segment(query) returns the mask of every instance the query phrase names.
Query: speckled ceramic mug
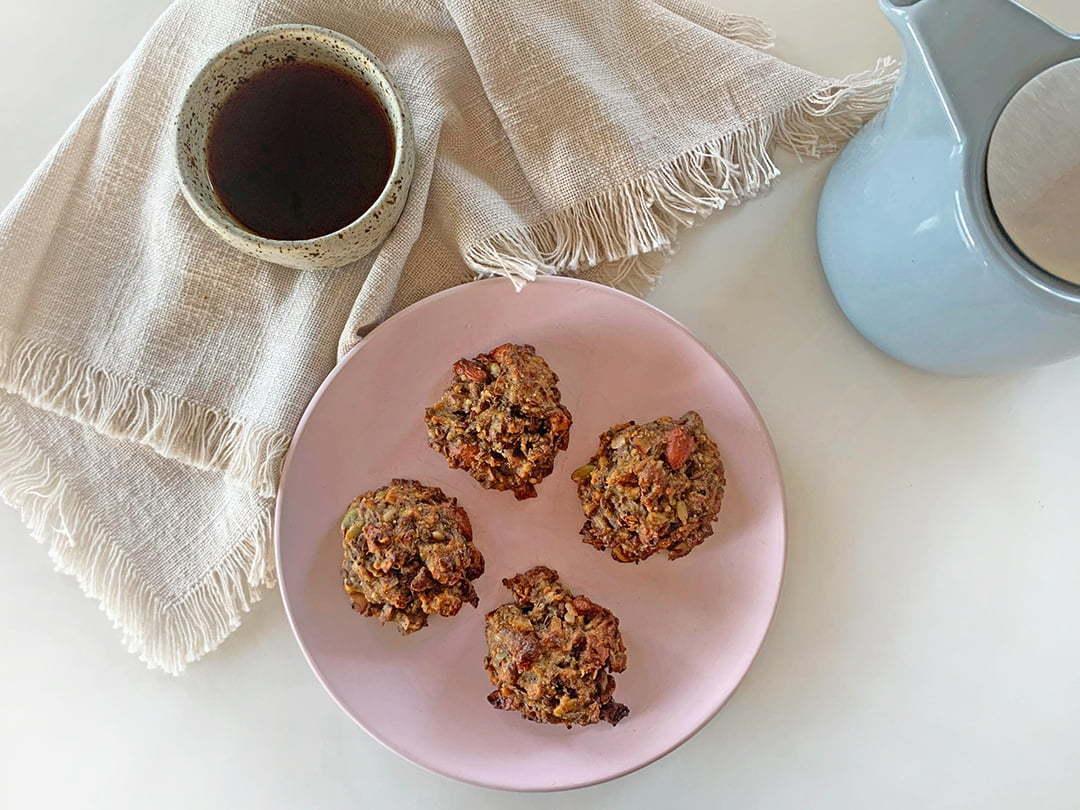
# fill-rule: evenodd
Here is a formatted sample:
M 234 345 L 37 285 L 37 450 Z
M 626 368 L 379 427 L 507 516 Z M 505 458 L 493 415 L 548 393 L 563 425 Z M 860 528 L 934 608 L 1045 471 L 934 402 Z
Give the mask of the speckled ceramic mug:
M 383 242 L 398 220 L 405 203 L 413 173 L 415 157 L 412 128 L 408 113 L 385 68 L 367 49 L 342 34 L 316 26 L 288 24 L 259 29 L 230 44 L 207 63 L 188 88 L 176 122 L 176 157 L 182 193 L 200 219 L 224 240 L 242 252 L 270 262 L 304 270 L 337 268 L 363 257 Z M 395 141 L 392 169 L 385 188 L 370 208 L 357 219 L 336 231 L 307 240 L 276 240 L 257 235 L 238 222 L 221 203 L 212 186 L 207 168 L 207 140 L 212 121 L 232 90 L 263 69 L 289 60 L 312 62 L 344 70 L 369 88 L 382 106 L 390 122 Z

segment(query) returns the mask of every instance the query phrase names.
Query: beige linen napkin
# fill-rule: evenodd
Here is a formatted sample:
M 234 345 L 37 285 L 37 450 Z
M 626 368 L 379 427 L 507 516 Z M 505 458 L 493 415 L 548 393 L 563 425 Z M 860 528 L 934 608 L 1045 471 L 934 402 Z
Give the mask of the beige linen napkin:
M 497 4 L 451 0 L 336 2 L 330 0 L 177 0 L 93 101 L 0 217 L 0 493 L 120 629 L 130 649 L 150 665 L 175 673 L 220 643 L 273 578 L 271 512 L 283 457 L 307 400 L 344 351 L 383 317 L 431 293 L 486 273 L 504 275 L 521 284 L 541 273 L 572 272 L 645 290 L 681 226 L 763 191 L 778 173 L 767 152 L 774 142 L 811 157 L 832 150 L 884 105 L 896 70 L 888 61 L 845 79 L 822 78 L 769 56 L 769 32 L 762 23 L 686 0 L 504 0 Z M 391 69 L 414 116 L 419 163 L 406 209 L 392 236 L 376 254 L 337 272 L 299 272 L 250 259 L 228 248 L 199 223 L 180 196 L 172 160 L 172 121 L 187 83 L 211 54 L 253 27 L 298 21 L 337 29 L 365 44 Z

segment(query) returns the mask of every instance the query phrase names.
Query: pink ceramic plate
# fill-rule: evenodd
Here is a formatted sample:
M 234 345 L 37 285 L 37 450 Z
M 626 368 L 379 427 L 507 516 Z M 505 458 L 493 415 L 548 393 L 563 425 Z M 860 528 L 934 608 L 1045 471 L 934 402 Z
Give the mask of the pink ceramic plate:
M 543 278 L 518 293 L 502 279 L 467 284 L 426 299 L 385 322 L 350 353 L 321 386 L 302 419 L 288 457 L 277 505 L 277 560 L 283 598 L 295 633 L 315 673 L 342 708 L 380 743 L 427 769 L 474 784 L 515 790 L 551 790 L 584 786 L 623 775 L 668 753 L 705 725 L 734 691 L 762 643 L 778 598 L 785 553 L 785 516 L 779 468 L 766 428 L 750 399 L 731 372 L 678 323 L 643 301 L 605 287 L 571 279 Z M 615 422 L 679 414 L 698 409 L 724 457 L 728 487 L 715 535 L 685 558 L 674 561 L 658 556 L 636 566 L 620 563 L 582 543 L 578 534 L 583 518 L 569 474 L 593 454 L 599 433 Z M 630 663 L 617 680 L 616 698 L 632 710 L 616 728 L 605 724 L 582 728 L 537 725 L 486 704 L 490 688 L 484 669 L 483 615 L 509 598 L 501 579 L 540 563 L 554 567 L 569 586 L 609 608 L 619 617 Z M 437 485 L 467 508 L 488 570 L 477 582 L 480 609 L 466 606 L 452 619 L 433 618 L 428 627 L 408 637 L 352 612 L 341 587 L 339 520 L 351 498 L 398 476 Z M 562 453 L 536 499 L 518 503 L 511 493 L 486 491 L 426 446 L 423 413 L 448 383 L 451 363 L 509 341 L 533 344 L 559 376 L 563 401 L 573 414 L 570 449 Z

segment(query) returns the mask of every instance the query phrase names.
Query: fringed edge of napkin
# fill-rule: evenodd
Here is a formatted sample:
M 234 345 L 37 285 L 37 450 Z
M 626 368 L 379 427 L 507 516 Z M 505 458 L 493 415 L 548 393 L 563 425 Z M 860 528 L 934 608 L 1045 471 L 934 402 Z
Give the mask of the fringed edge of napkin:
M 658 4 L 682 17 L 707 28 L 727 38 L 760 50 L 769 50 L 775 46 L 775 32 L 769 24 L 755 16 L 725 11 L 701 0 L 655 0 Z
M 234 420 L 214 408 L 141 385 L 77 359 L 55 347 L 0 331 L 0 388 L 18 395 L 34 406 L 75 419 L 111 437 L 136 441 L 152 447 L 158 453 L 201 469 L 217 471 L 227 480 L 249 487 L 262 496 L 272 496 L 276 490 L 284 457 L 292 437 L 288 434 Z
M 770 147 L 777 142 L 801 157 L 817 157 L 836 151 L 874 115 L 886 106 L 899 71 L 898 62 L 889 57 L 880 59 L 872 69 L 832 81 L 782 111 L 697 146 L 656 169 L 527 226 L 505 231 L 471 245 L 464 254 L 467 265 L 480 276 L 505 276 L 519 288 L 540 275 L 580 271 L 610 263 L 614 265 L 608 280 L 641 294 L 656 282 L 662 262 L 657 258 L 672 253 L 679 229 L 692 226 L 713 212 L 754 197 L 766 190 L 781 172 L 771 158 Z
M 0 410 L 0 498 L 17 510 L 32 536 L 47 547 L 57 570 L 74 576 L 86 595 L 96 600 L 121 635 L 128 650 L 149 666 L 174 675 L 219 645 L 240 623 L 243 615 L 275 581 L 272 559 L 272 503 L 260 500 L 253 513 L 229 517 L 228 535 L 242 539 L 214 568 L 213 572 L 197 587 L 174 602 L 163 603 L 116 544 L 108 536 L 71 485 L 10 415 Z
M 720 11 L 704 3 L 690 3 L 685 0 L 676 13 L 685 14 L 688 6 L 696 6 L 699 14 L 708 19 L 714 20 L 712 27 L 716 32 L 729 39 L 759 50 L 771 50 L 775 44 L 775 32 L 766 22 L 754 16 Z

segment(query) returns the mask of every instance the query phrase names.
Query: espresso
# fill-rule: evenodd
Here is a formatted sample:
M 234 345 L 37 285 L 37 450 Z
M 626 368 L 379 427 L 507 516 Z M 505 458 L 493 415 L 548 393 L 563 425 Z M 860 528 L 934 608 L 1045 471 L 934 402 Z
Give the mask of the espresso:
M 369 87 L 342 71 L 315 63 L 289 62 L 265 69 L 234 90 L 215 115 L 209 131 L 207 153 L 209 178 L 222 204 L 237 221 L 255 234 L 275 240 L 307 239 L 331 233 L 358 219 L 380 196 L 391 173 L 395 146 L 393 129 L 381 104 Z

